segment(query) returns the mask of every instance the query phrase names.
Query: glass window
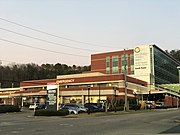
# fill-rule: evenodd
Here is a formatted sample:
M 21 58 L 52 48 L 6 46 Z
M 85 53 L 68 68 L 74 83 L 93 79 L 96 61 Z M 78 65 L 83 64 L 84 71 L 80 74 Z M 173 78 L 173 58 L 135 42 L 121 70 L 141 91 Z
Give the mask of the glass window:
M 165 84 L 174 83 L 178 83 L 178 68 L 177 70 L 178 63 L 173 60 L 173 59 L 163 52 L 157 48 L 154 48 L 154 70 L 155 80 L 155 84 Z
M 130 74 L 134 74 L 134 54 L 130 54 Z
M 106 74 L 110 74 L 110 57 L 108 57 L 110 56 L 106 57 Z
M 112 73 L 114 74 L 119 73 L 118 68 L 119 70 L 118 62 L 119 64 L 118 57 L 119 56 L 112 56 Z
M 121 57 L 121 72 L 125 74 L 126 73 L 127 75 L 127 65 L 128 55 L 126 54 L 122 54 Z M 126 67 L 126 68 L 125 69 L 125 67 Z

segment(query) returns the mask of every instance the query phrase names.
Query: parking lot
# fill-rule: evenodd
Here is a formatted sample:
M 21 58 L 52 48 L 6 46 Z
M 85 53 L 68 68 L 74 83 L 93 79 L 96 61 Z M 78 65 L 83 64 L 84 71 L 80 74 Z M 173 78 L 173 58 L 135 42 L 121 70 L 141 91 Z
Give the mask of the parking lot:
M 167 110 L 153 111 L 141 113 L 130 113 L 114 115 L 101 116 L 97 116 L 93 117 L 87 114 L 83 117 L 63 117 L 59 116 L 47 117 L 33 117 L 33 110 L 26 109 L 22 109 L 22 112 L 16 113 L 10 113 L 0 114 L 0 130 L 1 134 L 6 135 L 12 135 L 16 134 L 21 135 L 47 135 L 52 134 L 69 135 L 73 134 L 74 135 L 84 134 L 83 135 L 101 134 L 105 135 L 114 134 L 118 134 L 116 135 L 123 134 L 121 135 L 128 134 L 134 135 L 141 134 L 155 134 L 173 132 L 180 134 L 179 128 L 179 123 L 173 121 L 180 119 L 179 114 L 180 110 Z

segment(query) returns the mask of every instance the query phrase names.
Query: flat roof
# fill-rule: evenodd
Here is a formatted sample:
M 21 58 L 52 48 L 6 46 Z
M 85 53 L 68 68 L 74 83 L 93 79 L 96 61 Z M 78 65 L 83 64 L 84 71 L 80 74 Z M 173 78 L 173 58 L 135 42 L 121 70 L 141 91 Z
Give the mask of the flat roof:
M 62 79 L 75 78 L 89 77 L 100 76 L 105 75 L 107 75 L 100 72 L 86 72 L 84 73 L 77 74 L 63 75 L 59 75 L 58 74 L 57 79 Z

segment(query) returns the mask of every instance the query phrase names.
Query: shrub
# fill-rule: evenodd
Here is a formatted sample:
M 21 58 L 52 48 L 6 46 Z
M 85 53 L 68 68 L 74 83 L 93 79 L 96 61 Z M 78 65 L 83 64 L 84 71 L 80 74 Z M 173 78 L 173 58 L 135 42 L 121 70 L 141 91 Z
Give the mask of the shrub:
M 129 109 L 132 110 L 140 110 L 141 106 L 142 105 L 131 104 L 133 105 L 130 105 Z
M 165 106 L 162 106 L 162 109 L 167 109 L 169 107 Z
M 44 110 L 36 110 L 34 114 L 34 116 L 65 116 L 69 114 L 69 111 L 67 109 L 63 109 L 56 111 L 52 110 L 48 110 L 44 109 L 46 110 L 42 109 Z
M 117 108 L 116 106 L 116 111 L 123 111 L 124 110 L 124 106 L 118 106 Z M 115 111 L 115 108 L 111 108 L 107 110 L 110 111 L 108 112 Z
M 0 105 L 0 113 L 13 112 L 20 112 L 20 108 L 18 106 L 10 105 Z
M 93 110 L 89 110 L 90 113 L 101 112 L 105 112 L 105 110 L 103 109 L 95 109 Z

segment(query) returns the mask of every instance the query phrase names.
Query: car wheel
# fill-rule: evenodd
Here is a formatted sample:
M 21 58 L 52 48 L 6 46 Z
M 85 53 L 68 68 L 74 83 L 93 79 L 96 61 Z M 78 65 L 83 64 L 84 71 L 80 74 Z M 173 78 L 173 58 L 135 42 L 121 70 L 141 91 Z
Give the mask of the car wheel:
M 75 114 L 72 110 L 71 114 Z

